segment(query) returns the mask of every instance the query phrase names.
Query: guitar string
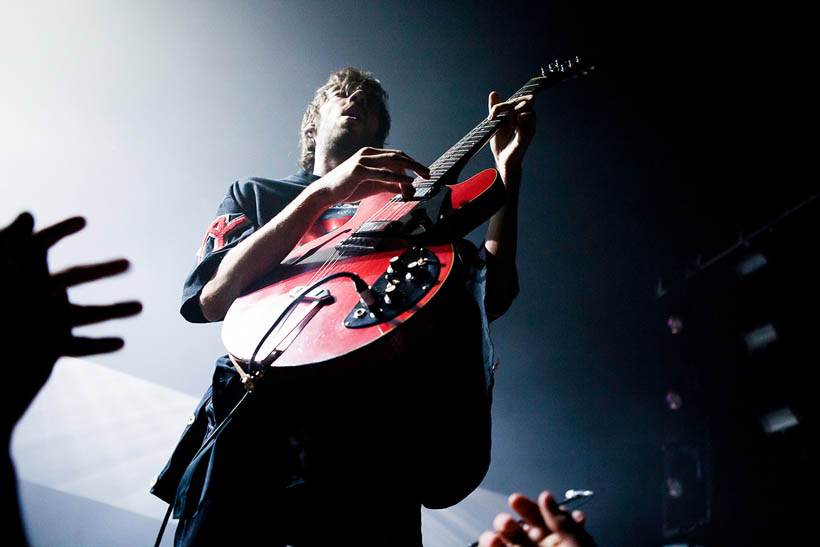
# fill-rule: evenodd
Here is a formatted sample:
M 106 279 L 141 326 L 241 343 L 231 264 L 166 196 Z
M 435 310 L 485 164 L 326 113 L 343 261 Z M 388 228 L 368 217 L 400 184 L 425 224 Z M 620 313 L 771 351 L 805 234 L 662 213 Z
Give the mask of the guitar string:
M 336 249 L 320 268 L 316 270 L 307 285 L 309 285 L 319 278 L 331 273 L 334 273 L 333 270 L 334 265 L 344 256 Z M 370 217 L 362 223 L 370 222 L 379 217 L 383 216 L 382 212 L 391 207 L 391 205 L 395 206 L 397 204 L 393 200 L 395 196 L 384 203 L 379 209 L 372 213 Z M 393 220 L 388 213 L 386 220 Z M 400 218 L 405 213 L 403 213 L 396 218 Z
M 381 220 L 390 221 L 400 218 L 415 206 L 414 202 L 399 202 L 393 201 L 397 195 L 386 202 L 366 220 L 362 224 L 373 221 L 377 218 Z M 339 261 L 343 258 L 343 254 L 336 250 L 331 257 L 325 264 L 321 270 L 321 275 L 326 275 L 330 273 L 335 273 L 334 268 Z M 320 276 L 318 271 L 315 277 Z M 387 210 L 387 214 L 382 213 Z
M 386 202 L 365 221 L 362 223 L 374 221 L 377 218 L 388 222 L 399 219 L 405 215 L 416 206 L 417 202 L 411 201 L 407 202 L 395 201 L 400 194 L 396 194 Z M 339 262 L 344 256 L 336 250 L 334 254 L 328 262 L 327 267 L 323 270 L 322 275 L 327 275 L 341 270 L 337 266 Z
M 320 278 L 325 277 L 334 273 L 334 265 L 344 256 L 335 248 L 331 255 L 313 274 L 305 286 L 310 286 Z M 368 221 L 370 221 L 379 216 L 382 211 L 392 203 L 392 198 L 380 207 L 377 211 L 373 213 Z M 284 320 L 280 326 L 280 330 L 286 322 Z
M 335 248 L 334 251 L 321 267 L 315 272 L 308 284 L 309 285 L 321 276 L 330 271 L 333 265 L 344 256 Z M 365 221 L 363 223 L 371 221 L 380 215 L 392 202 L 392 198 L 386 202 Z
M 382 217 L 381 220 L 390 221 L 399 219 L 416 206 L 416 202 L 403 202 L 393 201 L 401 194 L 396 194 L 388 200 L 366 220 L 362 222 L 362 224 L 373 221 L 378 217 Z M 314 274 L 310 282 L 329 272 L 332 272 L 332 267 L 344 256 L 336 250 Z M 386 215 L 382 215 L 383 211 L 391 209 L 393 210 Z M 423 183 L 418 184 L 413 185 L 417 187 L 424 185 Z
M 318 278 L 322 276 L 332 268 L 332 265 L 341 258 L 341 253 L 335 248 L 330 257 L 315 271 L 313 275 L 308 282 L 307 285 L 309 285 L 316 281 Z M 377 214 L 384 208 L 385 204 L 375 213 Z
M 389 221 L 398 220 L 414 208 L 417 202 L 412 201 L 408 202 L 399 202 L 393 201 L 399 194 L 397 194 L 384 204 L 366 220 L 362 224 L 372 221 L 381 216 L 381 220 Z M 327 260 L 314 274 L 311 279 L 312 282 L 324 275 L 334 272 L 334 267 L 343 255 L 336 250 Z M 444 163 L 445 171 L 452 165 L 446 165 L 445 159 L 449 159 L 455 147 L 453 147 L 431 165 L 431 173 L 435 170 L 440 168 Z M 435 179 L 427 183 L 423 181 L 414 181 L 414 187 L 420 187 L 435 184 Z M 387 215 L 381 215 L 386 210 L 388 211 Z

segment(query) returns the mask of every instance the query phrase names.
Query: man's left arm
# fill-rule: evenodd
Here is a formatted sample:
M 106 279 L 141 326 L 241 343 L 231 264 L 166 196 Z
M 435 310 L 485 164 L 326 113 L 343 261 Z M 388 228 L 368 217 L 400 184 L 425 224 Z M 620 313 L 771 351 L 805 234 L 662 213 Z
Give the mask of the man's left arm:
M 485 302 L 488 316 L 492 319 L 498 318 L 505 313 L 518 293 L 518 279 L 516 265 L 516 257 L 518 222 L 518 205 L 522 171 L 522 162 L 527 148 L 535 133 L 535 114 L 532 108 L 534 97 L 529 95 L 501 103 L 497 92 L 491 92 L 489 98 L 489 119 L 493 119 L 504 113 L 504 123 L 490 141 L 497 168 L 505 186 L 506 192 L 506 201 L 500 210 L 492 216 L 486 234 L 485 245 L 488 256 L 487 284 Z

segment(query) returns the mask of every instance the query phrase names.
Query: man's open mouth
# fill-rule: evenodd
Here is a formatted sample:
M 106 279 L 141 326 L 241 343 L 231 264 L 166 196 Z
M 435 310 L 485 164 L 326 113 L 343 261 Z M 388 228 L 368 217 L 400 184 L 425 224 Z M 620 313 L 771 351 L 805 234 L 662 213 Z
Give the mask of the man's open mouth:
M 351 118 L 358 119 L 362 119 L 362 113 L 360 109 L 356 107 L 352 107 L 345 111 L 343 111 L 342 115 L 347 116 Z

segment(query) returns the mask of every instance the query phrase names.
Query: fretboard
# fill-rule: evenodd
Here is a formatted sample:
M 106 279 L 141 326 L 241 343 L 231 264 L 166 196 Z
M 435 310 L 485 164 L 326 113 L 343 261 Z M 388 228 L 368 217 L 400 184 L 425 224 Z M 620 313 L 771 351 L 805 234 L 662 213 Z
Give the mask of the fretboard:
M 416 185 L 437 185 L 457 175 L 468 161 L 482 148 L 503 123 L 504 113 L 492 120 L 484 119 L 438 159 L 430 165 L 431 178 L 429 180 L 417 179 Z M 511 96 L 509 100 L 536 93 L 549 79 L 541 76 L 530 80 L 515 93 Z

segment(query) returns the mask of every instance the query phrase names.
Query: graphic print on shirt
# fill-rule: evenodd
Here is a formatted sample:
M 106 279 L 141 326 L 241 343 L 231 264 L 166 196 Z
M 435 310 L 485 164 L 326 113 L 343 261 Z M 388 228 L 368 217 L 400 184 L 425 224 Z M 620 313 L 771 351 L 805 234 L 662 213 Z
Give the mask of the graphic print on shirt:
M 298 244 L 302 245 L 337 229 L 353 217 L 358 207 L 359 202 L 353 203 L 340 203 L 332 206 L 325 211 L 308 230 Z
M 201 262 L 204 256 L 209 253 L 215 252 L 223 248 L 233 240 L 231 234 L 240 235 L 241 231 L 237 232 L 237 229 L 251 222 L 243 213 L 232 213 L 219 216 L 210 225 L 207 230 L 201 246 L 197 254 L 197 265 Z

